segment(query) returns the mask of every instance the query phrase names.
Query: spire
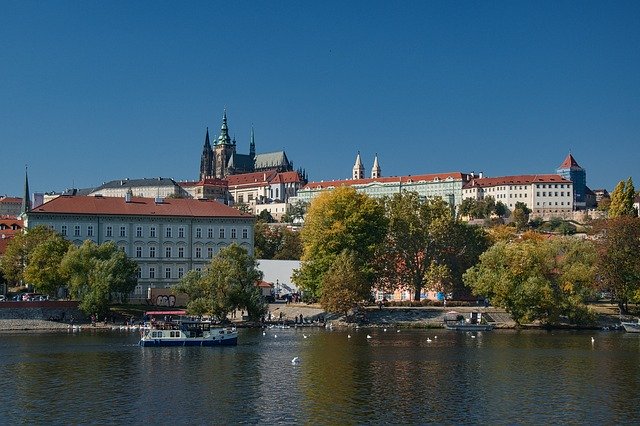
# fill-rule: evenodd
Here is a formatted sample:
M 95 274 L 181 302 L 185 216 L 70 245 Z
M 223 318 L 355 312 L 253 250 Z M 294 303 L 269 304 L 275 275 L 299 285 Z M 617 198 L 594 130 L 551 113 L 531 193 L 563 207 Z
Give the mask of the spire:
M 230 144 L 231 140 L 228 133 L 227 118 L 226 111 L 226 107 L 224 110 L 220 136 L 219 135 L 217 144 Z
M 381 177 L 381 169 L 378 162 L 378 157 L 376 152 L 375 156 L 371 174 L 371 178 L 375 179 Z
M 354 180 L 359 179 L 363 179 L 364 177 L 364 166 L 361 160 L 360 153 L 359 151 L 358 151 L 355 163 L 353 169 L 353 175 L 352 175 Z
M 254 128 L 252 124 L 251 128 L 250 147 L 249 153 L 250 157 L 254 158 L 255 156 L 255 141 Z
M 581 168 L 570 152 L 569 153 L 563 162 L 558 168 L 559 169 L 581 169 Z
M 209 149 L 211 148 L 208 127 L 206 129 L 206 134 L 205 138 L 204 147 L 205 149 Z
M 25 179 L 23 199 L 22 198 L 21 214 L 25 214 L 31 210 L 31 203 L 29 186 L 28 179 L 28 173 L 27 166 L 25 166 Z

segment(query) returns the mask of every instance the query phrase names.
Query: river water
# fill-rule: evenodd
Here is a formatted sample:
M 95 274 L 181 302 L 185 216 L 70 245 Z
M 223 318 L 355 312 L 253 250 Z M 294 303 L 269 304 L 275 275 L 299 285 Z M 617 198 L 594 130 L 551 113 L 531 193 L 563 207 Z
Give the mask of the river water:
M 321 329 L 259 330 L 240 330 L 238 347 L 213 348 L 139 348 L 137 333 L 89 330 L 76 333 L 7 333 L 0 335 L 0 421 L 4 424 L 339 424 L 636 424 L 640 423 L 640 336 L 620 332 L 500 331 L 469 333 L 440 330 L 366 330 L 332 331 Z M 297 356 L 300 364 L 290 363 Z

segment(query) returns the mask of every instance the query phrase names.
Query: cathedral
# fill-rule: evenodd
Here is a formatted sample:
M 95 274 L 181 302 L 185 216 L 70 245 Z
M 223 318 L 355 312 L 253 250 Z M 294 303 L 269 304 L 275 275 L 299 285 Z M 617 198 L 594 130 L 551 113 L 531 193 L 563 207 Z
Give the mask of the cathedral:
M 225 179 L 229 176 L 234 175 L 255 172 L 271 171 L 284 172 L 293 171 L 293 163 L 289 161 L 284 151 L 256 154 L 254 132 L 252 127 L 249 154 L 240 154 L 236 152 L 236 140 L 230 138 L 227 122 L 226 109 L 223 116 L 220 134 L 212 145 L 210 141 L 209 132 L 207 128 L 200 166 L 200 180 L 214 178 Z M 302 178 L 305 173 L 301 170 L 297 170 Z

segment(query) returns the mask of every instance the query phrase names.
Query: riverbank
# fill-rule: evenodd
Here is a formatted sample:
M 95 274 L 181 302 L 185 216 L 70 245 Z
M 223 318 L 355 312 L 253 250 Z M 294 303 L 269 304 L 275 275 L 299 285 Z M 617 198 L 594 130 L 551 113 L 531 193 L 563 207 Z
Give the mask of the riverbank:
M 376 305 L 365 309 L 364 321 L 358 324 L 345 322 L 344 317 L 332 314 L 328 314 L 318 305 L 273 303 L 268 306 L 268 313 L 265 319 L 268 324 L 285 322 L 292 325 L 300 321 L 300 315 L 306 325 L 320 325 L 325 323 L 333 327 L 385 327 L 408 328 L 442 328 L 445 313 L 453 310 L 462 314 L 478 311 L 498 329 L 529 328 L 540 328 L 540 324 L 530 324 L 522 326 L 518 326 L 504 309 L 492 307 L 458 307 L 448 308 L 431 306 L 427 307 L 384 307 L 380 309 Z M 69 330 L 71 326 L 68 322 L 61 322 L 31 319 L 0 319 L 0 332 L 31 331 L 58 331 Z M 616 329 L 621 323 L 616 305 L 607 304 L 599 304 L 590 306 L 597 313 L 597 322 L 592 326 L 579 328 L 604 329 Z M 120 329 L 125 323 L 109 323 L 98 322 L 94 325 L 87 323 L 76 323 L 84 329 Z M 263 323 L 251 323 L 241 318 L 231 318 L 232 323 L 239 327 L 261 327 Z M 577 328 L 566 324 L 554 328 Z M 269 312 L 271 318 L 269 322 Z

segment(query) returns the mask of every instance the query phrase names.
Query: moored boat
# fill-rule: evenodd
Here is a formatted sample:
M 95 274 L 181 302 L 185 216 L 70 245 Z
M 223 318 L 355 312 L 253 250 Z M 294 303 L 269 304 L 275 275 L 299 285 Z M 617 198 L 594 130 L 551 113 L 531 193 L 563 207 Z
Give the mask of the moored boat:
M 236 345 L 238 334 L 235 327 L 225 327 L 214 324 L 210 321 L 186 316 L 186 311 L 152 311 L 146 313 L 148 320 L 141 332 L 141 338 L 139 344 L 143 346 L 217 346 Z
M 621 322 L 621 324 L 627 333 L 640 333 L 640 319 L 639 319 L 635 322 Z
M 481 312 L 471 312 L 468 317 L 454 311 L 452 311 L 445 314 L 444 321 L 444 325 L 446 329 L 464 331 L 489 331 L 495 327 L 483 320 Z

